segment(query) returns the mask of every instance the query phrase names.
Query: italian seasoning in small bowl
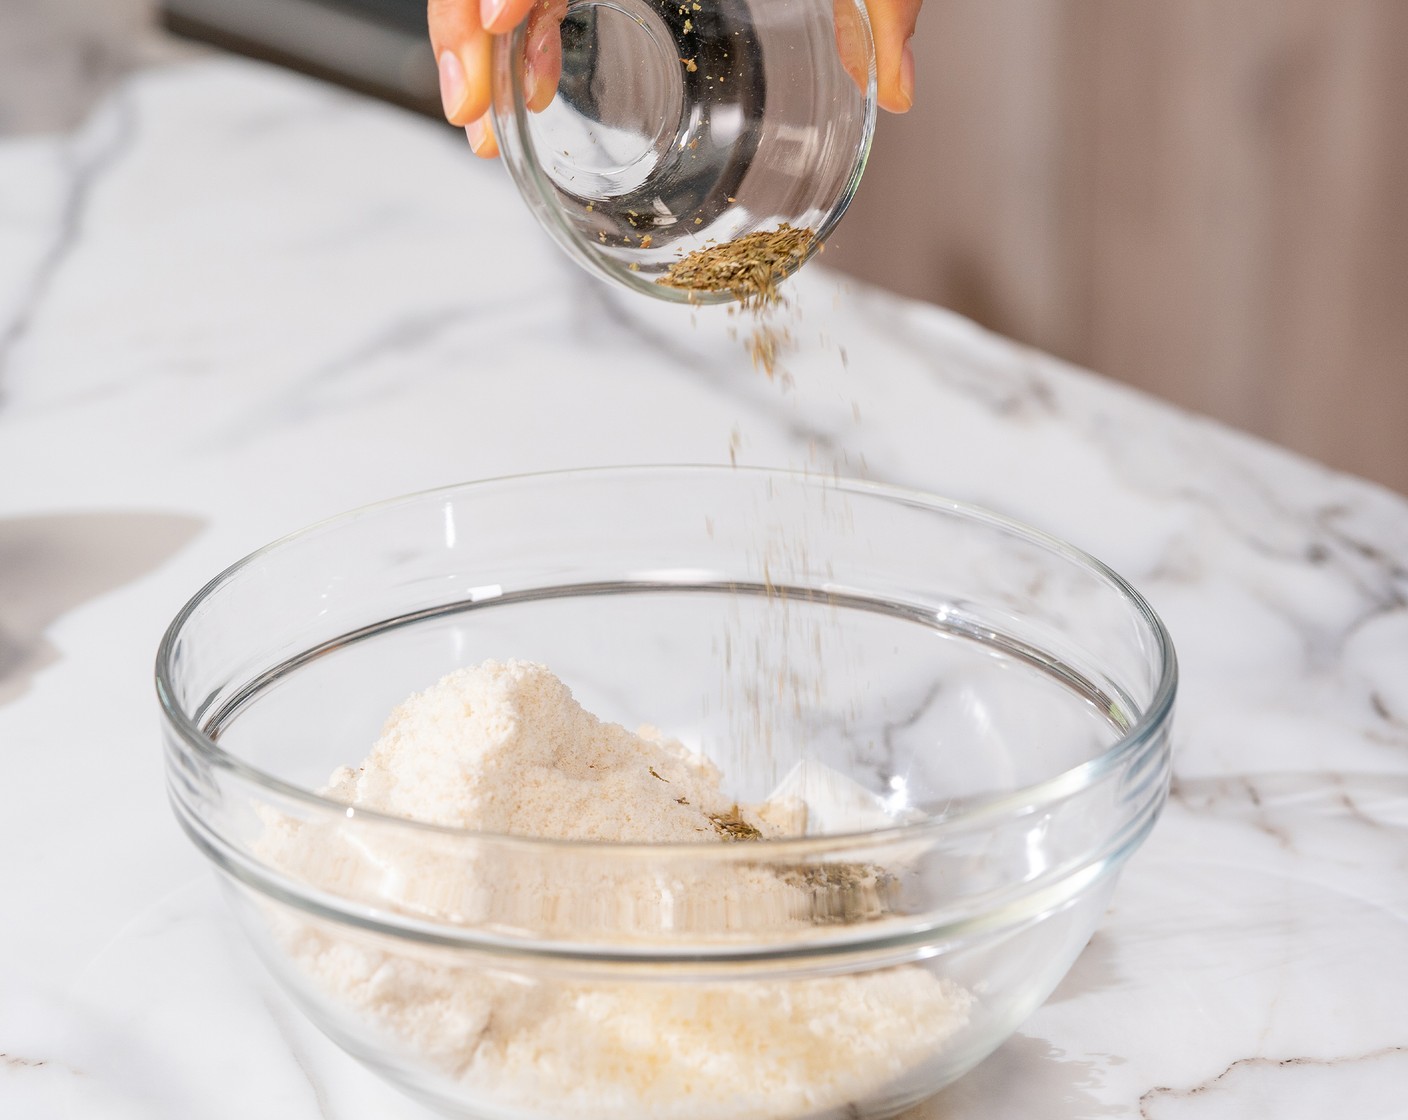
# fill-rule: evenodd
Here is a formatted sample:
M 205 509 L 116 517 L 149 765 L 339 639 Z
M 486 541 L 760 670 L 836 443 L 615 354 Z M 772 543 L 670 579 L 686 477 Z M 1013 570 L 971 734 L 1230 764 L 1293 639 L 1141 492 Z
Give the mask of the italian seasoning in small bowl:
M 855 194 L 869 152 L 876 108 L 874 52 L 868 18 L 861 0 L 709 0 L 569 0 L 560 28 L 562 71 L 553 100 L 539 113 L 528 109 L 523 65 L 529 34 L 524 28 L 495 41 L 493 126 L 508 170 L 540 222 L 577 262 L 596 274 L 644 294 L 685 303 L 764 303 L 775 297 L 777 284 L 817 253 Z
M 751 233 L 722 244 L 708 246 L 690 253 L 673 264 L 657 284 L 693 293 L 728 293 L 746 306 L 763 306 L 775 300 L 779 280 L 790 274 L 809 256 L 817 239 L 811 229 L 796 229 L 783 222 L 778 229 Z

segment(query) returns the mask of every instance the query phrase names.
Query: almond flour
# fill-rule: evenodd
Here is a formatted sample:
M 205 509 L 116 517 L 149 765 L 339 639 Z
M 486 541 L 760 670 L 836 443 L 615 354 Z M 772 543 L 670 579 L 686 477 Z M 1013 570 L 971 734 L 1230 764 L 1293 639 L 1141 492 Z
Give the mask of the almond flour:
M 438 1088 L 496 1118 L 714 1120 L 723 1116 L 768 1120 L 834 1115 L 876 1096 L 941 1050 L 969 1022 L 971 994 L 918 964 L 821 977 L 657 981 L 568 977 L 513 960 L 473 960 L 464 952 L 422 947 L 303 917 L 280 915 L 274 933 L 320 997 L 352 1011 L 371 1042 L 417 1067 L 431 1066 L 452 1088 Z M 802 831 L 809 808 L 800 795 L 825 785 L 803 775 L 762 805 L 740 804 L 724 793 L 723 777 L 711 763 L 649 728 L 636 734 L 584 711 L 564 684 L 541 665 L 509 660 L 460 670 L 398 707 L 362 766 L 336 771 L 326 794 L 348 805 L 475 831 L 558 839 L 757 844 Z M 825 868 L 726 864 L 673 877 L 655 866 L 635 874 L 550 866 L 527 878 L 437 845 L 437 834 L 382 843 L 352 825 L 269 821 L 265 852 L 287 872 L 330 890 L 373 889 L 384 905 L 444 922 L 478 923 L 524 906 L 542 931 L 580 937 L 591 903 L 608 900 L 613 918 L 644 912 L 646 925 L 674 906 L 674 920 L 722 937 L 733 931 L 794 942 L 832 921 L 884 920 L 887 872 L 853 864 Z M 626 939 L 653 932 L 627 922 L 610 927 Z M 840 909 L 818 914 L 818 899 L 840 895 Z

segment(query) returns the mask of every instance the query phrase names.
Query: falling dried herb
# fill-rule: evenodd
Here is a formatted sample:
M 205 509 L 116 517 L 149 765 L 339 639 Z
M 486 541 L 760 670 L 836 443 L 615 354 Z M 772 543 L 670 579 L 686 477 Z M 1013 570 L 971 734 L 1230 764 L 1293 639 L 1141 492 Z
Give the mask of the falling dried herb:
M 722 838 L 731 841 L 742 841 L 759 840 L 763 837 L 761 831 L 743 818 L 737 804 L 734 804 L 727 813 L 708 814 L 708 819 Z
M 776 367 L 780 349 L 786 347 L 791 340 L 790 332 L 784 328 L 765 323 L 754 330 L 747 341 L 746 346 L 756 368 L 760 367 L 771 375 Z
M 782 223 L 777 229 L 750 233 L 734 240 L 695 251 L 676 261 L 656 283 L 689 291 L 727 291 L 755 316 L 756 324 L 746 344 L 755 367 L 761 367 L 771 378 L 778 367 L 779 354 L 792 343 L 789 331 L 772 323 L 771 313 L 782 301 L 777 284 L 798 267 L 810 251 L 816 239 L 815 231 Z

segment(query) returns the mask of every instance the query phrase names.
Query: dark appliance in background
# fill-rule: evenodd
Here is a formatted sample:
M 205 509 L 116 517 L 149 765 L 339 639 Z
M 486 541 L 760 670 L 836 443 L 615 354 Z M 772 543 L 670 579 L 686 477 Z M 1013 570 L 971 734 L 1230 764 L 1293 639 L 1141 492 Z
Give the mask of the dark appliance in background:
M 288 67 L 437 117 L 441 115 L 436 66 L 427 36 L 426 0 L 159 0 L 163 24 L 175 34 Z

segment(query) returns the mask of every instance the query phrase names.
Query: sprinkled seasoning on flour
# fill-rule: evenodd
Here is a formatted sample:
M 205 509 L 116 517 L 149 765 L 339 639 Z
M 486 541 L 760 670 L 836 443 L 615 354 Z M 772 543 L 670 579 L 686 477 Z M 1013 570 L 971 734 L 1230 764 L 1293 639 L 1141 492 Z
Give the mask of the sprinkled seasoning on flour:
M 787 1118 L 832 1114 L 870 1097 L 929 1058 L 968 1022 L 974 997 L 919 965 L 900 965 L 866 973 L 789 979 L 641 981 L 579 979 L 402 943 L 280 913 L 274 926 L 289 955 L 326 997 L 350 1007 L 382 1037 L 433 1065 L 496 1116 L 585 1120 L 714 1120 L 721 1116 Z M 477 831 L 576 839 L 766 846 L 794 830 L 805 809 L 786 791 L 761 804 L 742 804 L 724 793 L 724 777 L 710 762 L 648 728 L 636 734 L 584 711 L 563 683 L 541 665 L 509 660 L 460 670 L 398 707 L 362 766 L 337 770 L 325 794 L 353 806 Z M 436 920 L 476 925 L 504 901 L 528 903 L 539 925 L 556 917 L 564 934 L 579 933 L 577 902 L 608 900 L 619 914 L 660 913 L 662 884 L 657 869 L 633 874 L 549 867 L 531 882 L 494 880 L 500 861 L 477 862 L 439 847 L 438 833 L 384 842 L 339 822 L 322 826 L 280 819 L 269 821 L 264 852 L 287 872 L 329 888 L 371 882 L 387 906 Z M 865 865 L 770 865 L 762 858 L 746 865 L 709 860 L 670 879 L 671 905 L 721 934 L 735 929 L 788 943 L 829 922 L 883 920 L 894 898 L 889 872 Z

